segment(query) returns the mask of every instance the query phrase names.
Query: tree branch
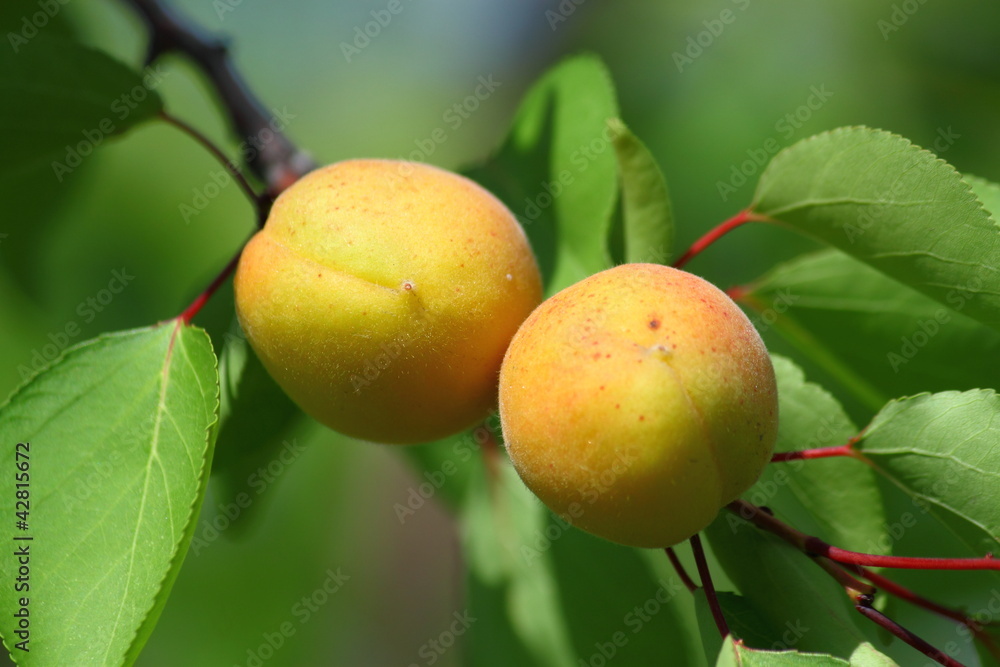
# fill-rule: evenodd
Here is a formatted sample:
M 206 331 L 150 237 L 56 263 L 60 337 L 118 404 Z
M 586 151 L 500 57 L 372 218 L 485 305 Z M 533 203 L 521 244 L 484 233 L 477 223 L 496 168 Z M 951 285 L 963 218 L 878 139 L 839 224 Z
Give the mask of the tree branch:
M 742 500 L 735 500 L 726 507 L 742 518 L 780 537 L 809 555 L 822 556 L 841 564 L 904 569 L 943 570 L 1000 570 L 1000 561 L 989 554 L 981 558 L 935 558 L 888 556 L 856 552 L 838 548 L 814 536 L 807 535 L 783 522 L 757 507 Z
M 165 53 L 176 52 L 185 55 L 203 71 L 215 89 L 237 135 L 243 141 L 251 142 L 256 151 L 248 152 L 247 167 L 266 184 L 268 194 L 272 199 L 303 175 L 316 167 L 309 155 L 296 147 L 275 123 L 274 116 L 250 90 L 230 58 L 226 41 L 187 20 L 161 0 L 122 0 L 143 18 L 150 32 L 150 43 L 146 59 L 147 65 Z

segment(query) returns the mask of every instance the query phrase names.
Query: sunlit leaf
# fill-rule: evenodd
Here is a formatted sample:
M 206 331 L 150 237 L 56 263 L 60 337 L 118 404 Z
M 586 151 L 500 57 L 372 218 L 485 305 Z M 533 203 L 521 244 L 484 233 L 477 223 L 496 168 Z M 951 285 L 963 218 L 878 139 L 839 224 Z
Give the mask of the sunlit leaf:
M 824 241 L 946 304 L 957 295 L 967 295 L 966 315 L 1000 328 L 1000 229 L 966 182 L 952 166 L 895 134 L 861 127 L 841 128 L 803 140 L 775 156 L 761 177 L 752 206 L 755 212 Z
M 667 263 L 672 255 L 674 235 L 674 223 L 672 206 L 665 178 L 648 148 L 617 118 L 608 123 L 613 133 L 613 141 L 621 178 L 625 257 L 625 262 L 642 262 Z
M 498 153 L 484 164 L 466 172 L 501 198 L 524 225 L 542 270 L 547 293 L 552 293 L 610 265 L 608 238 L 618 192 L 618 176 L 611 131 L 606 121 L 619 116 L 612 80 L 600 60 L 592 56 L 579 56 L 567 60 L 547 72 L 526 95 L 518 111 L 509 135 Z
M 217 365 L 208 336 L 201 330 L 170 321 L 155 327 L 107 335 L 76 346 L 18 390 L 0 410 L 0 445 L 4 458 L 5 477 L 13 482 L 19 461 L 30 485 L 30 505 L 23 519 L 28 527 L 17 534 L 32 540 L 18 543 L 30 550 L 30 587 L 21 592 L 8 585 L 0 595 L 0 633 L 20 665 L 130 665 L 156 624 L 191 539 L 208 476 L 218 404 Z M 27 653 L 16 648 L 20 597 L 28 598 L 31 637 Z M 0 577 L 14 582 L 18 565 L 14 558 L 0 559 Z M 13 525 L 16 508 L 13 488 L 0 499 L 0 506 Z

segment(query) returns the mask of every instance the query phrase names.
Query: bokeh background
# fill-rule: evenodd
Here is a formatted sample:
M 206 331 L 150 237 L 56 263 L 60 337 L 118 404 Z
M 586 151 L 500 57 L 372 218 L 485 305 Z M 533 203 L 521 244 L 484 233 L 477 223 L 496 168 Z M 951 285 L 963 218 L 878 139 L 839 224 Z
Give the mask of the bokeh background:
M 654 2 L 650 0 L 401 0 L 402 11 L 365 42 L 356 37 L 388 1 L 328 3 L 315 0 L 178 0 L 175 5 L 206 28 L 231 36 L 234 59 L 258 95 L 287 119 L 286 132 L 321 163 L 354 157 L 416 157 L 455 169 L 484 157 L 501 140 L 522 94 L 540 73 L 566 55 L 588 50 L 605 59 L 618 88 L 623 118 L 656 155 L 671 186 L 678 225 L 678 250 L 750 202 L 758 167 L 741 184 L 732 172 L 773 140 L 783 147 L 829 127 L 862 124 L 892 130 L 930 148 L 939 137 L 952 137 L 943 156 L 963 171 L 999 181 L 1000 5 L 986 0 L 843 0 L 819 2 L 736 0 Z M 393 448 L 352 442 L 303 419 L 290 436 L 304 451 L 282 467 L 256 500 L 254 523 L 238 535 L 227 532 L 189 554 L 168 604 L 139 665 L 255 665 L 248 656 L 288 619 L 297 629 L 262 665 L 430 665 L 422 646 L 445 631 L 463 605 L 462 568 L 454 519 L 433 499 L 402 524 L 394 509 L 420 481 Z M 74 321 L 82 331 L 68 343 L 173 317 L 210 280 L 254 228 L 252 209 L 232 184 L 186 220 L 181 206 L 194 204 L 220 166 L 190 139 L 162 124 L 150 123 L 122 139 L 110 140 L 64 181 L 11 191 L 0 218 L 0 396 L 19 385 L 23 370 Z M 810 242 L 779 229 L 748 226 L 723 240 L 687 267 L 724 287 L 751 281 L 779 261 L 814 247 Z M 89 42 L 134 65 L 140 63 L 147 39 L 139 22 L 121 2 L 68 2 L 53 23 L 68 25 Z M 170 56 L 160 91 L 170 111 L 205 131 L 230 153 L 237 147 L 207 85 L 186 62 Z M 347 576 L 345 584 L 302 623 L 300 600 L 322 587 L 330 571 Z M 116 269 L 135 276 L 123 291 L 99 310 L 83 304 L 106 288 Z M 449 110 L 473 94 L 482 76 L 501 84 L 457 123 Z M 461 665 L 459 648 L 441 655 L 437 665 Z M 219 515 L 212 495 L 206 500 L 203 520 Z M 427 142 L 437 127 L 445 130 L 443 143 Z M 720 195 L 720 182 L 736 191 Z

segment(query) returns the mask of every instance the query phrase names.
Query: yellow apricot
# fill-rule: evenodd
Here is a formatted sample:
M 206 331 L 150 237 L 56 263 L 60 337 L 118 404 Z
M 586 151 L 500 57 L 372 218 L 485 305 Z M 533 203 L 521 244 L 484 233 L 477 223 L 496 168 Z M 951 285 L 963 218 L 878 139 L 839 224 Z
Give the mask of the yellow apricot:
M 520 324 L 541 299 L 541 279 L 524 231 L 506 206 L 479 185 L 459 175 L 427 165 L 393 160 L 350 160 L 317 169 L 294 184 L 277 199 L 265 225 L 245 247 L 235 276 L 236 312 L 247 339 L 279 386 L 308 414 L 333 429 L 358 438 L 388 443 L 412 443 L 432 440 L 454 433 L 486 416 L 496 401 L 497 375 L 507 345 Z
M 625 264 L 593 275 L 545 300 L 522 325 L 509 347 L 501 369 L 499 403 L 502 428 L 510 459 L 524 482 L 550 509 L 578 527 L 609 540 L 637 547 L 667 547 L 688 538 L 709 524 L 723 507 L 753 485 L 770 458 L 777 431 L 777 390 L 770 358 L 752 323 L 726 294 L 708 282 L 684 271 L 653 264 Z

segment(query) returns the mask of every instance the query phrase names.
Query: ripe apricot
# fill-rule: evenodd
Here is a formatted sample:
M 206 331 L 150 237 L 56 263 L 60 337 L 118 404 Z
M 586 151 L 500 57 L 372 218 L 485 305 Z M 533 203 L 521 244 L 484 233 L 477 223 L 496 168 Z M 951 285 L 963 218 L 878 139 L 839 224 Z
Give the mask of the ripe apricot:
M 639 547 L 667 547 L 694 535 L 712 521 L 721 508 L 752 486 L 769 460 L 777 432 L 777 398 L 775 378 L 768 352 L 751 322 L 728 296 L 710 283 L 684 271 L 653 264 L 625 264 L 593 275 L 546 300 L 525 321 L 509 346 L 501 369 L 499 401 L 502 429 L 511 460 L 524 482 L 550 509 L 582 529 L 612 541 Z
M 391 443 L 412 443 L 436 439 L 454 433 L 484 417 L 495 403 L 498 370 L 509 341 L 521 323 L 541 299 L 541 279 L 529 243 L 517 220 L 499 200 L 471 180 L 433 166 L 393 160 L 350 160 L 318 169 L 295 183 L 276 200 L 266 224 L 245 247 L 235 277 L 237 316 L 251 345 L 275 380 L 308 414 L 333 429 L 358 438 Z

